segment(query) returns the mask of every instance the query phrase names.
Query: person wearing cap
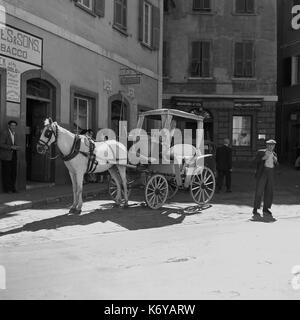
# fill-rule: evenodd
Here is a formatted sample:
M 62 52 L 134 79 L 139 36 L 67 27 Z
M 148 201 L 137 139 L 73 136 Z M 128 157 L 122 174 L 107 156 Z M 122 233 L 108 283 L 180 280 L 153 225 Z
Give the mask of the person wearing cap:
M 216 157 L 217 179 L 217 193 L 221 191 L 223 183 L 224 177 L 225 175 L 226 185 L 226 192 L 230 193 L 231 192 L 231 183 L 232 161 L 232 151 L 229 145 L 230 141 L 227 137 L 224 141 L 223 146 L 218 147 L 216 151 Z
M 18 145 L 18 138 L 16 132 L 17 122 L 13 120 L 8 122 L 8 128 L 1 133 L 0 138 L 0 159 L 2 163 L 2 175 L 3 191 L 7 193 L 13 193 L 17 192 L 16 189 L 17 163 L 17 152 L 21 149 Z
M 274 150 L 276 144 L 275 140 L 271 139 L 271 140 L 266 141 L 266 149 L 260 150 L 258 151 L 255 159 L 256 165 L 256 171 L 255 175 L 256 179 L 256 186 L 254 203 L 253 214 L 253 219 L 261 217 L 257 210 L 260 209 L 261 205 L 262 198 L 263 196 L 263 214 L 264 218 L 273 220 L 272 212 L 270 211 L 272 204 L 273 200 L 274 178 L 274 169 L 278 162 L 277 156 Z

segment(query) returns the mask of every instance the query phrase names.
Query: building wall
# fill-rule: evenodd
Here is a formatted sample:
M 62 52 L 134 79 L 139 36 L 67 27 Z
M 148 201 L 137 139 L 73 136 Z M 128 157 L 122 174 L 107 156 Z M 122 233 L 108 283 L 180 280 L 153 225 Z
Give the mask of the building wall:
M 300 30 L 297 30 L 292 27 L 292 20 L 294 16 L 292 13 L 293 6 L 300 5 L 300 1 L 285 0 L 287 1 L 278 0 L 278 86 L 279 101 L 277 113 L 277 133 L 280 144 L 280 157 L 282 162 L 287 162 L 294 165 L 297 156 L 300 156 L 300 83 L 292 83 L 293 74 L 296 68 L 292 64 L 293 57 L 300 56 Z
M 275 132 L 275 119 L 274 115 L 277 98 L 277 32 L 276 28 L 277 18 L 276 2 L 271 0 L 255 1 L 255 13 L 248 15 L 235 13 L 234 1 L 212 1 L 212 12 L 202 13 L 193 11 L 193 0 L 183 1 L 177 0 L 175 8 L 170 8 L 164 19 L 164 39 L 168 47 L 167 69 L 169 70 L 168 75 L 164 80 L 164 103 L 171 105 L 170 99 L 174 98 L 194 99 L 202 103 L 202 108 L 210 111 L 214 119 L 214 143 L 218 145 L 222 142 L 223 138 L 232 136 L 232 116 L 236 114 L 250 114 L 253 119 L 252 146 L 246 149 L 234 148 L 234 157 L 237 162 L 243 162 L 251 158 L 256 150 L 263 143 L 258 138 L 258 134 L 263 134 L 268 138 L 274 138 Z M 234 78 L 234 42 L 244 40 L 250 40 L 255 42 L 255 74 L 253 78 Z M 198 40 L 207 40 L 211 42 L 210 70 L 210 78 L 194 78 L 190 77 L 191 42 Z M 236 107 L 236 102 L 241 99 L 248 104 L 253 102 L 253 107 L 246 106 L 241 109 Z M 256 102 L 260 103 L 259 108 Z M 268 122 L 264 123 L 267 118 Z
M 124 100 L 129 108 L 129 129 L 134 128 L 137 121 L 138 107 L 158 108 L 161 103 L 162 86 L 161 69 L 161 44 L 159 50 L 153 50 L 141 45 L 138 38 L 139 18 L 139 0 L 128 1 L 127 20 L 127 36 L 113 28 L 114 10 L 112 1 L 105 0 L 105 17 L 94 16 L 78 7 L 74 1 L 52 0 L 29 0 L 23 1 L 9 0 L 0 3 L 5 9 L 6 24 L 39 37 L 43 39 L 43 62 L 42 71 L 56 80 L 60 87 L 56 113 L 56 120 L 66 128 L 72 129 L 72 110 L 73 106 L 72 93 L 77 90 L 91 94 L 95 97 L 96 105 L 96 118 L 93 130 L 110 126 L 110 102 L 114 97 Z M 25 138 L 26 126 L 26 98 L 21 101 L 21 111 L 18 130 L 23 137 L 22 143 L 24 148 L 20 155 L 18 182 L 19 189 L 24 189 L 26 184 Z M 140 84 L 122 85 L 119 78 L 120 70 L 123 66 L 141 73 L 141 79 Z M 56 161 L 55 168 L 55 183 L 64 183 L 70 179 L 62 161 Z M 4 129 L 8 119 L 6 101 L 2 98 L 1 111 L 0 131 Z M 162 22 L 162 1 L 152 0 L 149 3 L 160 8 L 161 15 L 160 20 Z M 5 69 L 1 75 L 1 91 L 5 85 Z M 21 89 L 26 97 L 26 85 L 23 80 L 21 84 Z M 162 42 L 162 33 L 163 27 L 161 23 L 160 33 L 160 42 Z

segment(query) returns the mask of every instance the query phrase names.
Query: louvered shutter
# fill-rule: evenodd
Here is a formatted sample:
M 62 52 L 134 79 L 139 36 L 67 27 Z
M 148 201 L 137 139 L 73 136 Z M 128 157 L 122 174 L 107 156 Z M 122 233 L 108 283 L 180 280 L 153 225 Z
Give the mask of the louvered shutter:
M 95 14 L 101 17 L 104 17 L 105 13 L 105 0 L 94 0 L 94 10 Z
M 202 69 L 201 76 L 204 77 L 209 77 L 210 73 L 210 43 L 206 41 L 204 42 L 202 42 L 202 49 L 201 47 L 202 55 L 201 54 Z
M 144 18 L 144 13 L 143 15 L 144 9 L 144 0 L 139 0 L 139 9 L 138 26 L 139 30 L 138 31 L 138 38 L 141 43 L 143 40 L 143 34 Z
M 247 0 L 236 0 L 236 12 L 239 13 L 244 13 L 245 11 L 246 6 L 245 1 Z
M 242 77 L 243 75 L 243 43 L 236 43 L 235 46 L 235 66 L 234 75 L 238 77 Z
M 248 42 L 244 44 L 245 56 L 245 67 L 244 74 L 246 77 L 250 77 L 254 76 L 254 47 L 253 43 Z
M 192 42 L 192 52 L 191 69 L 191 76 L 196 77 L 196 76 L 200 76 L 200 62 L 201 50 L 201 46 L 200 42 Z
M 160 44 L 160 9 L 157 7 L 153 6 L 152 9 L 152 49 L 155 50 L 159 50 Z
M 254 0 L 246 0 L 246 7 L 247 13 L 254 13 Z

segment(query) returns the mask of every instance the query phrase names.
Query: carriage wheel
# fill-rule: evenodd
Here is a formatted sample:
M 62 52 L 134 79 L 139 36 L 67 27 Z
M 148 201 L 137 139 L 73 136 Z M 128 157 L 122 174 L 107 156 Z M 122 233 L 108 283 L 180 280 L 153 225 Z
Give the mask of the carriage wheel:
M 179 188 L 175 177 L 173 177 L 169 180 L 168 181 L 168 200 L 172 199 L 176 194 Z
M 215 191 L 215 177 L 211 169 L 204 167 L 195 174 L 192 177 L 190 187 L 190 192 L 192 197 L 195 203 L 202 204 L 209 202 L 213 196 Z
M 147 181 L 147 183 L 145 189 L 145 200 L 148 206 L 152 209 L 158 209 L 163 206 L 167 199 L 168 195 L 168 183 L 166 179 L 163 175 L 157 174 L 153 176 Z
M 112 200 L 116 201 L 116 199 L 118 191 L 117 183 L 115 181 L 111 176 L 109 176 L 108 185 L 108 191 L 110 196 Z M 128 183 L 127 182 L 128 194 L 128 199 L 131 193 L 131 185 Z M 122 187 L 121 195 L 122 201 L 125 200 L 124 193 L 124 191 Z M 128 182 L 128 177 L 127 176 L 127 180 Z

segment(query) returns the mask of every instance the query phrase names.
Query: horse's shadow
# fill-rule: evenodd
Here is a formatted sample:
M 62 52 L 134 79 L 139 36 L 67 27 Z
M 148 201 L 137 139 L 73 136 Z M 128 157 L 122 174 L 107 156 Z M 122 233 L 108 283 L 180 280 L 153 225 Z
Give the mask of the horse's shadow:
M 136 230 L 156 228 L 160 228 L 178 224 L 181 224 L 188 215 L 200 214 L 205 210 L 211 207 L 211 205 L 199 206 L 193 206 L 182 209 L 178 207 L 168 207 L 167 205 L 159 210 L 153 210 L 140 204 L 136 204 L 125 209 L 123 208 L 116 207 L 112 204 L 106 204 L 95 210 L 89 211 L 85 211 L 80 215 L 74 215 L 66 214 L 25 224 L 21 227 L 10 230 L 4 232 L 0 232 L 0 237 L 23 232 L 35 232 L 43 230 L 54 230 L 71 226 L 86 226 L 97 223 L 102 223 L 111 222 L 124 228 L 131 231 Z

